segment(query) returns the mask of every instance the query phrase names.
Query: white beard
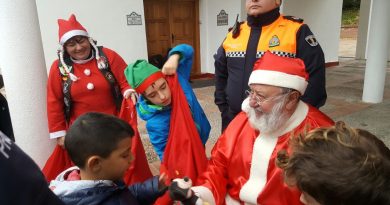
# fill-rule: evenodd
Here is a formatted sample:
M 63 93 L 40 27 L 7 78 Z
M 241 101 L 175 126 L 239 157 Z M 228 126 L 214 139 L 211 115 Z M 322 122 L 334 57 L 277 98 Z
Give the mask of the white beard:
M 287 120 L 287 116 L 284 112 L 285 98 L 284 98 L 275 104 L 270 113 L 264 113 L 261 109 L 260 107 L 254 108 L 250 107 L 248 103 L 246 108 L 247 112 L 247 116 L 250 123 L 253 128 L 261 132 L 262 133 L 272 133 L 276 131 L 280 128 L 285 124 Z M 261 116 L 256 116 L 259 115 Z

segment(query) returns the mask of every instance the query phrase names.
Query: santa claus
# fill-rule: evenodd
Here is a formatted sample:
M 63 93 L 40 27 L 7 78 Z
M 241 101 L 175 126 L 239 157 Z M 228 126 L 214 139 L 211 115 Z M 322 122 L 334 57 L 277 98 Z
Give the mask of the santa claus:
M 333 125 L 333 121 L 317 109 L 303 102 L 299 99 L 306 90 L 308 75 L 303 61 L 299 59 L 280 57 L 267 51 L 255 64 L 248 82 L 250 89 L 246 91 L 248 96 L 242 104 L 242 111 L 230 124 L 214 146 L 206 172 L 198 179 L 197 186 L 192 188 L 198 198 L 197 204 L 201 201 L 211 204 L 251 204 L 274 205 L 296 205 L 301 204 L 299 191 L 291 188 L 283 183 L 282 170 L 275 165 L 275 161 L 278 151 L 288 148 L 289 139 L 302 133 L 318 127 L 329 126 Z

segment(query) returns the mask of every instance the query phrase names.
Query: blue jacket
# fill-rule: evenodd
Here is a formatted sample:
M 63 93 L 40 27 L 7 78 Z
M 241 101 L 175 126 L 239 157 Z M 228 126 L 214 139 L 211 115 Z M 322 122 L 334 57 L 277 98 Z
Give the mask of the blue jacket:
M 159 176 L 156 176 L 142 183 L 137 183 L 127 187 L 123 182 L 115 182 L 108 180 L 67 180 L 67 177 L 71 172 L 78 171 L 78 167 L 72 167 L 63 172 L 54 180 L 50 183 L 50 187 L 57 196 L 67 205 L 115 205 L 119 204 L 124 205 L 153 204 L 156 199 L 164 194 L 165 190 L 158 191 Z
M 192 66 L 193 50 L 191 46 L 184 44 L 180 44 L 175 47 L 169 52 L 169 56 L 178 53 L 181 55 L 177 72 L 179 82 L 183 90 L 192 113 L 192 115 L 203 144 L 207 143 L 211 127 L 209 122 L 193 91 L 189 81 Z M 163 107 L 155 105 L 151 105 L 145 98 L 141 96 L 137 104 L 137 111 L 141 119 L 146 120 L 146 128 L 148 132 L 150 140 L 156 152 L 161 160 L 162 160 L 165 147 L 167 143 L 170 125 L 171 107 Z

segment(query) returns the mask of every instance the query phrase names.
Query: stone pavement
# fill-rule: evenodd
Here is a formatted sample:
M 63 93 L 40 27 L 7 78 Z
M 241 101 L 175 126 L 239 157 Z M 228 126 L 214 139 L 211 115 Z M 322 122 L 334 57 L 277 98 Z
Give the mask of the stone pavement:
M 355 60 L 352 58 L 339 58 L 340 66 L 331 67 L 327 68 L 327 90 L 328 96 L 326 104 L 319 109 L 336 121 L 340 120 L 344 121 L 353 127 L 357 127 L 368 130 L 383 140 L 390 147 L 390 69 L 388 68 L 383 102 L 376 104 L 365 103 L 361 101 L 362 96 L 365 62 L 364 60 Z M 204 109 L 212 127 L 210 137 L 206 145 L 206 152 L 208 157 L 214 144 L 219 137 L 221 126 L 219 109 L 214 105 L 214 99 L 213 95 L 214 91 L 212 80 L 194 80 L 193 84 L 195 88 L 200 84 L 212 86 L 199 87 L 194 89 L 200 103 Z M 159 161 L 156 156 L 151 145 L 148 141 L 143 122 L 141 122 L 139 127 L 144 144 L 148 154 L 148 159 L 150 163 L 153 173 L 158 173 Z
M 327 87 L 328 99 L 324 107 L 320 110 L 327 114 L 335 120 L 342 120 L 354 127 L 357 127 L 368 130 L 380 138 L 390 147 L 390 67 L 387 68 L 386 82 L 383 100 L 383 102 L 376 104 L 366 103 L 362 102 L 362 98 L 364 78 L 365 62 L 364 60 L 356 60 L 349 58 L 340 58 L 340 65 L 338 66 L 327 69 Z

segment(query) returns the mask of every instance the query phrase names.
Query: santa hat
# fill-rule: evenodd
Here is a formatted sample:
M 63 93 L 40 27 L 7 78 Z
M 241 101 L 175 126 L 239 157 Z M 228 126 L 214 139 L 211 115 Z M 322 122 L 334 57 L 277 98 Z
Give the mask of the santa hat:
M 145 60 L 137 60 L 136 62 L 127 66 L 124 72 L 126 78 L 131 87 L 141 94 L 153 83 L 160 78 L 163 78 L 164 76 L 160 70 L 156 67 L 154 65 L 150 64 Z
M 75 36 L 83 36 L 87 37 L 90 43 L 94 49 L 95 55 L 99 69 L 104 69 L 108 67 L 108 63 L 106 59 L 100 56 L 99 51 L 93 39 L 89 37 L 87 30 L 78 22 L 74 14 L 71 14 L 70 18 L 67 20 L 62 19 L 58 19 L 59 33 L 59 41 L 60 47 L 58 50 L 58 55 L 62 65 L 60 68 L 61 73 L 66 76 L 70 77 L 72 81 L 77 81 L 78 78 L 72 72 L 72 67 L 67 65 L 64 60 L 64 44 L 70 39 Z
M 64 45 L 65 42 L 71 38 L 75 36 L 84 36 L 89 37 L 88 33 L 84 27 L 77 21 L 75 15 L 73 14 L 72 13 L 68 21 L 63 19 L 58 19 L 59 31 L 59 41 L 60 45 Z
M 308 74 L 306 71 L 304 62 L 300 59 L 294 58 L 281 57 L 271 53 L 272 52 L 267 51 L 260 59 L 256 61 L 252 72 L 249 79 L 248 85 L 255 84 L 262 84 L 275 86 L 294 89 L 298 91 L 303 95 L 306 89 L 308 82 Z

